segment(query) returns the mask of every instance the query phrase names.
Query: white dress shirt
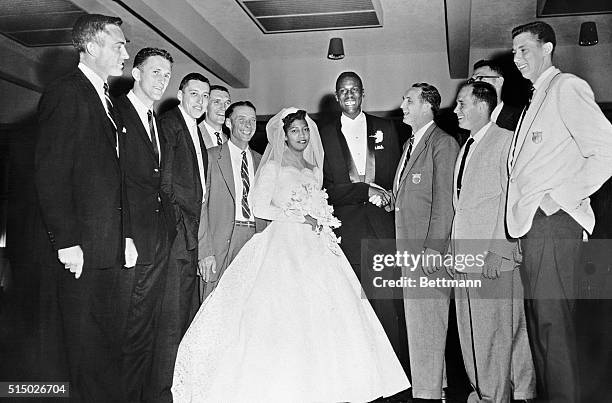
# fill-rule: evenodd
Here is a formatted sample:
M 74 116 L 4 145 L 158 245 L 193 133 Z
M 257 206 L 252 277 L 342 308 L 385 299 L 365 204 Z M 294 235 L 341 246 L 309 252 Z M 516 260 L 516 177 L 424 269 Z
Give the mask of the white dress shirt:
M 422 138 L 425 133 L 434 122 L 435 121 L 431 120 L 414 133 L 414 138 L 413 142 L 412 151 L 414 150 Z M 404 166 L 408 151 L 408 146 L 407 143 L 403 151 L 402 156 L 400 160 L 399 167 L 403 167 Z M 397 179 L 396 187 L 399 187 L 400 182 L 401 178 L 399 175 Z
M 474 139 L 474 141 L 470 148 L 464 165 L 463 176 L 464 176 L 470 160 L 478 144 L 483 138 L 491 126 L 493 122 L 491 120 L 477 132 L 469 137 Z M 453 195 L 457 195 L 457 182 L 458 172 L 460 168 L 460 164 L 464 154 L 467 142 L 461 147 L 461 148 L 457 157 L 456 162 L 454 175 L 453 186 Z
M 249 147 L 245 149 L 247 158 L 250 189 L 247 198 L 251 213 L 250 217 L 248 219 L 243 216 L 242 211 L 242 206 L 243 186 L 241 176 L 242 154 L 243 150 L 237 147 L 231 140 L 227 142 L 231 161 L 235 192 L 235 219 L 239 221 L 254 221 L 251 198 L 254 178 L 254 170 L 253 159 Z
M 182 105 L 178 105 L 179 108 L 189 130 L 190 135 L 195 148 L 196 154 L 197 163 L 201 181 L 202 189 L 203 197 L 206 191 L 205 179 L 203 160 L 199 137 L 197 133 L 197 121 L 186 113 L 182 107 Z
M 351 119 L 343 114 L 342 114 L 340 119 L 342 132 L 345 137 L 348 147 L 359 175 L 365 175 L 367 148 L 367 124 L 365 114 L 362 111 L 355 119 Z
M 148 113 L 149 111 L 153 112 L 152 107 L 150 108 L 143 103 L 134 93 L 131 89 L 127 95 L 127 97 L 130 101 L 134 107 L 145 129 L 148 134 L 151 141 L 153 141 L 148 121 Z M 161 150 L 159 140 L 159 132 L 155 117 L 153 117 L 153 122 L 155 129 L 156 133 L 155 140 L 157 144 L 157 149 L 160 151 L 158 159 L 159 164 L 161 157 Z

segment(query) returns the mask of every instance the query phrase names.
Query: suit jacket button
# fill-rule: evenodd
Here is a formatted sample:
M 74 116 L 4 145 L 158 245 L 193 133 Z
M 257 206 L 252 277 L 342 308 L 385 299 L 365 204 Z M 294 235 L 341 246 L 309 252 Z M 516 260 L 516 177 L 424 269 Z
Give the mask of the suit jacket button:
M 159 209 L 155 209 L 155 212 L 158 213 L 159 213 Z
M 117 207 L 117 210 L 120 211 L 122 210 L 122 207 Z
M 159 172 L 159 169 L 158 168 L 154 168 L 154 172 L 157 172 L 155 173 Z
M 401 210 L 397 207 L 396 206 L 395 211 L 399 211 Z
M 158 195 L 157 198 L 158 203 L 161 203 L 161 199 Z
M 511 183 L 514 183 L 515 182 L 515 178 L 513 177 L 511 177 L 510 180 Z

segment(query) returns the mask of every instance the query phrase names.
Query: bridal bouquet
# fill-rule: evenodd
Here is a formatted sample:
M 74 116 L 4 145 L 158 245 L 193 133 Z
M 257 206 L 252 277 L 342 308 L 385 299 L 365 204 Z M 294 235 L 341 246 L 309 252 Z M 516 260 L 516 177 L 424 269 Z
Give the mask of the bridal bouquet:
M 300 185 L 292 191 L 287 202 L 282 208 L 286 215 L 304 217 L 308 215 L 317 221 L 315 232 L 322 237 L 329 249 L 334 253 L 338 255 L 342 252 L 339 247 L 340 240 L 332 230 L 341 226 L 341 222 L 333 214 L 333 207 L 327 203 L 328 195 L 324 189 L 319 189 L 314 183 L 306 183 Z

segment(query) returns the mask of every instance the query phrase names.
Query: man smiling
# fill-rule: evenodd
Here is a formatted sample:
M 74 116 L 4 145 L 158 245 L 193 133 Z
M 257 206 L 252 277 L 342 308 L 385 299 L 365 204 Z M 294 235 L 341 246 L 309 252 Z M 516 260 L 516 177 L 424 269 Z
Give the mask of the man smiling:
M 532 82 L 535 89 L 531 103 L 526 107 L 513 138 L 508 160 L 509 178 L 506 218 L 508 232 L 512 237 L 521 238 L 524 262 L 524 286 L 527 297 L 526 306 L 528 326 L 536 369 L 538 396 L 549 402 L 579 402 L 577 383 L 578 376 L 574 318 L 574 273 L 580 258 L 583 231 L 592 232 L 596 220 L 588 198 L 612 175 L 612 127 L 595 102 L 592 90 L 585 81 L 571 74 L 563 73 L 552 64 L 552 57 L 556 44 L 555 34 L 551 26 L 540 20 L 514 28 L 512 32 L 514 62 L 523 76 Z
M 199 126 L 202 132 L 203 139 L 207 149 L 223 144 L 228 140 L 228 136 L 223 131 L 225 120 L 225 113 L 231 102 L 229 91 L 226 87 L 219 85 L 212 85 L 210 89 L 210 96 L 204 119 Z

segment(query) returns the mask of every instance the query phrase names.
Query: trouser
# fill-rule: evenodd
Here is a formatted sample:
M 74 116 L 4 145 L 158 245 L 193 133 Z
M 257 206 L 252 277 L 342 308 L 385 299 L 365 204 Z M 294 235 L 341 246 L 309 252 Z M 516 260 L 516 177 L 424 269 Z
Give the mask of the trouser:
M 197 285 L 197 250 L 187 251 L 185 247 L 185 241 L 183 235 L 179 232 L 171 248 L 159 322 L 152 367 L 151 386 L 147 393 L 147 400 L 157 402 L 172 402 L 171 390 L 175 360 L 180 342 L 197 312 L 199 305 Z
M 523 295 L 519 269 L 509 271 L 502 271 L 497 279 L 489 279 L 482 277 L 481 273 L 459 273 L 454 277 L 458 280 L 480 280 L 482 287 L 455 287 L 457 323 L 463 358 L 467 374 L 473 387 L 478 386 L 482 394 L 481 401 L 474 390 L 469 396 L 468 402 L 509 402 L 511 398 L 522 399 L 534 398 L 535 392 L 535 376 L 532 358 L 529 346 L 526 327 L 521 326 L 521 316 L 524 322 Z M 476 369 L 474 365 L 474 355 L 476 359 Z
M 441 399 L 443 389 L 446 385 L 445 352 L 448 323 L 450 296 L 451 287 L 404 287 L 404 303 L 410 360 L 412 391 L 413 398 L 430 399 Z M 402 272 L 405 277 L 414 278 L 417 284 L 425 275 L 420 267 L 413 271 L 403 266 Z M 428 280 L 443 279 L 451 279 L 443 267 L 442 269 L 428 276 Z
M 222 262 L 216 262 L 221 264 L 217 269 L 219 272 L 217 280 L 209 282 L 205 282 L 201 279 L 199 280 L 203 283 L 202 287 L 203 291 L 199 301 L 203 302 L 214 289 L 215 289 L 223 274 L 242 248 L 250 239 L 255 233 L 255 226 L 254 222 L 252 226 L 240 225 L 234 225 L 228 252 L 225 258 Z
M 160 224 L 158 231 L 157 242 L 152 263 L 144 265 L 138 264 L 133 268 L 122 272 L 122 286 L 126 287 L 125 295 L 129 308 L 124 327 L 122 353 L 122 376 L 126 390 L 127 402 L 139 402 L 144 400 L 145 393 L 151 386 L 150 376 L 156 336 L 160 328 L 159 321 L 161 306 L 168 268 L 169 246 L 168 235 Z
M 124 400 L 120 375 L 121 352 L 120 335 L 121 322 L 125 315 L 126 307 L 121 304 L 119 281 L 121 266 L 104 269 L 85 269 L 79 279 L 74 279 L 74 274 L 62 267 L 58 270 L 64 270 L 59 279 L 59 302 L 63 326 L 63 331 L 68 360 L 71 401 L 82 402 L 119 402 Z
M 574 272 L 579 262 L 582 245 L 581 239 L 582 229 L 568 214 L 561 210 L 550 216 L 546 216 L 539 208 L 534 217 L 531 228 L 521 241 L 524 259 L 523 281 L 526 297 L 526 313 L 529 336 L 536 370 L 538 397 L 547 402 L 577 402 L 579 394 L 578 383 L 575 318 Z

